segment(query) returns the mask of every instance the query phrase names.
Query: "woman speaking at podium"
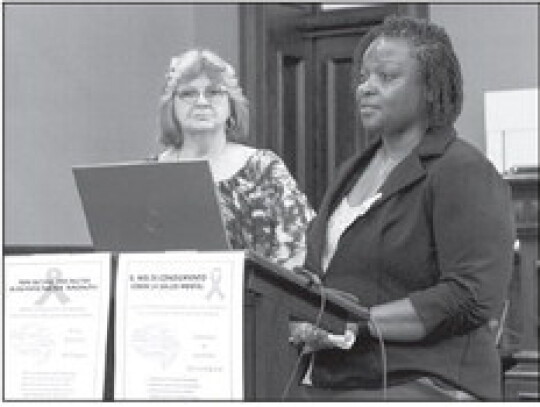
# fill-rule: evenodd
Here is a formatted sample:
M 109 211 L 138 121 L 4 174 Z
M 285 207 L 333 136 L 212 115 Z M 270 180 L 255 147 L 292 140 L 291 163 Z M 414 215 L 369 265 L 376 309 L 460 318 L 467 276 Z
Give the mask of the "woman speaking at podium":
M 172 58 L 160 104 L 161 142 L 166 149 L 158 156 L 158 161 L 170 161 L 199 158 L 208 160 L 217 188 L 228 237 L 232 248 L 238 250 L 249 249 L 277 263 L 289 268 L 302 264 L 305 253 L 305 230 L 314 213 L 306 198 L 280 158 L 270 150 L 252 148 L 240 143 L 248 137 L 248 102 L 243 94 L 232 66 L 210 51 L 202 49 L 191 49 L 176 57 Z
M 361 304 L 370 308 L 370 321 L 364 329 L 360 327 L 354 344 L 348 349 L 338 348 L 328 335 L 310 324 L 292 332 L 291 342 L 304 343 L 313 357 L 299 389 L 298 398 L 366 400 L 404 400 L 499 399 L 501 395 L 501 368 L 494 337 L 487 322 L 497 317 L 502 305 L 512 266 L 513 225 L 508 187 L 494 168 L 480 152 L 457 136 L 453 126 L 462 108 L 462 80 L 460 67 L 449 38 L 443 29 L 426 21 L 403 17 L 392 17 L 363 36 L 356 50 L 353 65 L 353 80 L 358 112 L 364 127 L 374 142 L 364 151 L 346 162 L 329 188 L 316 217 L 309 228 L 306 268 L 321 276 L 323 286 L 353 293 Z

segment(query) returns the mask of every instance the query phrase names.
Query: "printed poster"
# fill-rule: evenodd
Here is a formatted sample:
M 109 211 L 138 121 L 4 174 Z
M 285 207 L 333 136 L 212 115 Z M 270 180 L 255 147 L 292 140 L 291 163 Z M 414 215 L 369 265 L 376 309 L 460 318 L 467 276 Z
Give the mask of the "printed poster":
M 243 400 L 243 286 L 244 252 L 223 252 L 132 253 L 120 255 L 117 280 L 116 315 L 115 400 Z
M 5 315 L 4 336 L 5 343 L 4 388 L 5 400 L 101 400 L 103 396 L 105 369 L 105 361 L 111 265 L 110 255 L 101 253 L 86 254 L 38 255 L 9 256 L 4 259 L 4 275 Z

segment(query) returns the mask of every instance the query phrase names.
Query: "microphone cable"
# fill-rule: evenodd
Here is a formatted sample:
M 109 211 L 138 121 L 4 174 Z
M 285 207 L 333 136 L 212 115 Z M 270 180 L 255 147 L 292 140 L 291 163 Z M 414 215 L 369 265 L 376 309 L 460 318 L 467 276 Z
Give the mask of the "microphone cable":
M 318 329 L 322 319 L 326 305 L 327 299 L 327 294 L 325 289 L 319 276 L 304 269 L 298 269 L 297 272 L 306 276 L 310 279 L 310 284 L 318 287 L 321 299 L 320 302 L 319 310 L 313 325 L 313 329 Z M 309 354 L 307 345 L 304 345 L 297 358 L 288 379 L 281 396 L 281 401 L 284 401 L 289 394 L 292 383 L 298 372 L 301 360 L 304 356 Z
M 383 336 L 379 326 L 374 320 L 370 318 L 367 324 L 372 326 L 375 332 L 379 344 L 382 372 L 382 397 L 385 402 L 387 399 L 388 379 L 387 364 L 387 358 Z M 314 329 L 319 329 L 319 328 L 326 305 L 327 297 L 327 293 L 319 276 L 306 270 L 302 269 L 298 272 L 307 276 L 310 280 L 311 284 L 316 285 L 319 289 L 321 300 L 319 310 L 314 324 Z M 298 372 L 301 360 L 304 356 L 309 354 L 307 345 L 304 345 L 296 360 L 290 375 L 285 386 L 281 396 L 281 401 L 284 401 L 289 394 L 292 383 Z
M 382 373 L 382 386 L 383 400 L 386 401 L 387 399 L 388 378 L 387 365 L 387 357 L 385 348 L 384 341 L 381 331 L 377 323 L 375 323 L 373 319 L 370 318 L 368 322 L 368 326 L 370 325 L 374 328 L 379 344 L 380 353 L 381 357 Z

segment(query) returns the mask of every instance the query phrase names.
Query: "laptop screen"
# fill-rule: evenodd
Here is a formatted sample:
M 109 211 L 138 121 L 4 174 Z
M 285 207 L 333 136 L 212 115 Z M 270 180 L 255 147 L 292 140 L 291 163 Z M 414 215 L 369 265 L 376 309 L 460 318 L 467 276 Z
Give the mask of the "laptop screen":
M 74 176 L 85 214 L 88 227 L 95 250 L 124 252 L 188 250 L 208 250 L 213 251 L 228 250 L 229 247 L 215 187 L 207 160 L 190 160 L 179 162 L 132 162 L 113 164 L 103 164 L 73 167 Z

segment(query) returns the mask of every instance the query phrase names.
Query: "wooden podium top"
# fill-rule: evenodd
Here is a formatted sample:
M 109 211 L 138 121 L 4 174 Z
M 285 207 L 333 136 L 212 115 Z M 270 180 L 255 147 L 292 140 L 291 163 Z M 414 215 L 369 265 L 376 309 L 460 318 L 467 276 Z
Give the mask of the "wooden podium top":
M 294 289 L 301 296 L 311 297 L 319 301 L 321 296 L 321 288 L 311 279 L 306 275 L 291 271 L 272 262 L 252 252 L 246 252 L 246 262 L 248 266 L 252 265 L 257 277 L 274 280 L 284 287 L 284 289 Z M 324 293 L 328 308 L 337 310 L 347 314 L 353 319 L 358 320 L 365 320 L 369 319 L 369 309 L 352 299 L 352 294 L 344 293 L 334 289 L 326 288 L 323 286 Z M 246 290 L 254 287 L 246 285 Z

